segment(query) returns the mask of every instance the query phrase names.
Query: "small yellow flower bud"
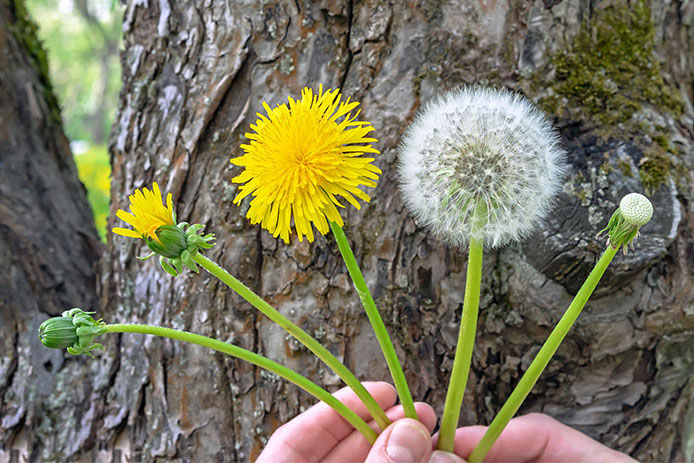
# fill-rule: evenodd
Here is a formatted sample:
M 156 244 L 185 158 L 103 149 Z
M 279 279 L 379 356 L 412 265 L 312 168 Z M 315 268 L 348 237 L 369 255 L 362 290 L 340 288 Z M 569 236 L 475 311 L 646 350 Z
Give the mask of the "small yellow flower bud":
M 198 273 L 198 268 L 194 261 L 195 257 L 201 249 L 210 249 L 214 244 L 215 238 L 213 234 L 200 234 L 204 227 L 200 224 L 189 224 L 185 222 L 176 223 L 176 215 L 173 209 L 172 193 L 168 193 L 165 207 L 162 201 L 161 191 L 155 181 L 152 192 L 146 188 L 139 190 L 129 197 L 131 214 L 119 209 L 117 216 L 121 219 L 132 225 L 135 229 L 113 228 L 114 232 L 123 236 L 144 239 L 152 253 L 147 256 L 138 258 L 145 260 L 156 254 L 160 256 L 161 268 L 174 277 L 178 275 L 187 267 Z

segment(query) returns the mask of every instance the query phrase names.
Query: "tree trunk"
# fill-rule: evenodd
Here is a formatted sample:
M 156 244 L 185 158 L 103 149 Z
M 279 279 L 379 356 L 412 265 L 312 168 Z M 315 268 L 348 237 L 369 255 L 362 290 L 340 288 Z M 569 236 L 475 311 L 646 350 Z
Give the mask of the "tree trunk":
M 307 85 L 341 87 L 346 95 L 362 103 L 363 117 L 373 123 L 382 153 L 377 162 L 384 172 L 368 206 L 344 212 L 347 233 L 400 354 L 415 398 L 433 404 L 440 413 L 452 362 L 464 286 L 466 251 L 446 247 L 413 222 L 398 196 L 394 165 L 401 135 L 421 105 L 443 91 L 465 84 L 504 86 L 520 91 L 554 115 L 569 155 L 570 171 L 554 210 L 532 239 L 485 255 L 479 334 L 461 424 L 488 423 L 560 316 L 605 246 L 593 237 L 607 222 L 623 193 L 647 190 L 657 209 L 653 222 L 643 229 L 634 251 L 615 260 L 599 289 L 520 412 L 543 411 L 642 461 L 681 461 L 694 458 L 694 379 L 694 352 L 692 167 L 694 163 L 692 116 L 694 9 L 686 2 L 590 2 L 585 0 L 362 2 L 174 2 L 129 2 L 124 15 L 123 90 L 112 136 L 114 209 L 127 207 L 127 194 L 156 181 L 175 195 L 179 220 L 203 223 L 220 241 L 208 254 L 321 341 L 364 380 L 388 380 L 387 369 L 331 236 L 285 245 L 245 220 L 245 208 L 231 204 L 237 188 L 228 181 L 237 172 L 229 164 L 264 101 L 277 104 Z M 256 457 L 274 428 L 314 402 L 306 394 L 244 363 L 190 345 L 135 335 L 107 337 L 107 352 L 88 366 L 96 373 L 91 387 L 98 395 L 64 395 L 85 416 L 80 433 L 91 436 L 78 453 L 70 441 L 59 447 L 65 457 L 114 461 L 247 461 Z M 158 324 L 218 337 L 282 362 L 332 389 L 341 384 L 323 365 L 214 278 L 188 272 L 175 280 L 160 270 L 156 262 L 135 259 L 147 251 L 142 242 L 111 235 L 102 277 L 102 314 L 107 321 Z
M 93 307 L 96 302 L 96 269 L 98 238 L 84 188 L 79 181 L 67 138 L 63 133 L 59 109 L 48 78 L 46 57 L 37 38 L 35 25 L 28 16 L 22 2 L 1 0 L 0 5 L 0 165 L 0 257 L 4 270 L 0 283 L 0 462 L 34 460 L 47 456 L 53 458 L 68 449 L 74 453 L 81 447 L 87 436 L 80 437 L 70 426 L 57 427 L 57 422 L 73 424 L 85 417 L 91 391 L 81 388 L 82 380 L 94 364 L 71 358 L 62 352 L 46 349 L 38 342 L 37 329 L 42 321 L 74 306 Z M 78 406 L 83 399 L 86 409 Z

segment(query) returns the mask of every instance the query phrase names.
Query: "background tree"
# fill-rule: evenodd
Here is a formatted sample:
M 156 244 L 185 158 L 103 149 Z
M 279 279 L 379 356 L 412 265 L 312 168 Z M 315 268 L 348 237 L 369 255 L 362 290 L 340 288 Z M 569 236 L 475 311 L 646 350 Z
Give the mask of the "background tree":
M 85 440 L 63 441 L 70 425 L 79 422 L 85 412 L 74 402 L 89 396 L 88 390 L 76 387 L 76 395 L 70 394 L 67 388 L 79 385 L 89 366 L 85 363 L 65 359 L 63 353 L 49 351 L 41 347 L 36 335 L 37 326 L 45 319 L 75 305 L 93 306 L 96 302 L 96 269 L 98 238 L 84 188 L 79 181 L 49 77 L 46 56 L 37 38 L 35 25 L 29 18 L 22 1 L 4 1 L 0 2 L 0 150 L 0 259 L 3 263 L 3 274 L 0 280 L 0 461 L 36 461 L 39 454 L 53 458 L 66 452 L 76 453 Z M 53 418 L 69 426 L 60 430 L 50 425 Z
M 110 161 L 106 144 L 110 128 L 113 123 L 120 84 L 120 66 L 118 58 L 118 46 L 120 42 L 122 10 L 115 0 L 31 0 L 25 3 L 32 16 L 40 26 L 38 34 L 45 47 L 49 62 L 51 81 L 54 87 L 56 96 L 61 105 L 65 133 L 70 140 L 78 170 L 79 177 L 87 189 L 88 199 L 94 213 L 97 230 L 101 238 L 105 236 L 110 199 Z
M 124 13 L 123 88 L 112 136 L 114 210 L 127 205 L 127 194 L 156 180 L 175 194 L 180 219 L 204 223 L 221 238 L 210 254 L 304 328 L 316 335 L 364 379 L 388 379 L 385 365 L 331 237 L 286 246 L 244 220 L 245 208 L 232 206 L 234 169 L 228 164 L 263 101 L 277 104 L 307 85 L 338 86 L 363 105 L 363 116 L 376 127 L 384 173 L 369 205 L 361 211 L 346 211 L 346 227 L 367 279 L 402 356 L 414 396 L 442 408 L 453 353 L 464 286 L 465 251 L 450 249 L 426 234 L 405 212 L 396 190 L 395 155 L 401 134 L 422 103 L 458 85 L 480 83 L 517 89 L 555 116 L 572 167 L 554 211 L 533 238 L 486 256 L 478 339 L 461 424 L 489 422 L 585 277 L 604 245 L 594 239 L 625 192 L 647 190 L 657 210 L 653 222 L 645 228 L 634 252 L 617 260 L 522 410 L 544 412 L 644 461 L 680 461 L 693 459 L 694 323 L 692 280 L 692 169 L 694 162 L 692 116 L 694 9 L 687 3 L 563 0 L 524 2 L 467 1 L 219 2 L 156 2 L 129 2 Z M 80 391 L 62 395 L 73 402 L 57 405 L 46 415 L 44 429 L 60 426 L 70 413 L 79 413 L 81 426 L 32 443 L 42 454 L 146 460 L 246 461 L 258 454 L 271 430 L 313 402 L 308 396 L 243 363 L 165 340 L 128 335 L 112 339 L 98 362 L 71 361 L 94 371 Z M 140 243 L 110 235 L 102 276 L 102 309 L 105 320 L 161 324 L 227 339 L 290 365 L 331 388 L 339 381 L 303 349 L 212 278 L 188 273 L 174 280 L 152 263 L 134 259 L 145 252 Z M 30 440 L 40 434 L 25 426 Z
M 51 77 L 64 113 L 65 132 L 70 140 L 87 141 L 96 146 L 105 145 L 113 119 L 120 82 L 120 72 L 118 60 L 118 50 L 121 34 L 121 11 L 115 0 L 30 0 L 27 4 L 30 13 L 40 25 L 39 36 L 43 41 L 50 61 Z

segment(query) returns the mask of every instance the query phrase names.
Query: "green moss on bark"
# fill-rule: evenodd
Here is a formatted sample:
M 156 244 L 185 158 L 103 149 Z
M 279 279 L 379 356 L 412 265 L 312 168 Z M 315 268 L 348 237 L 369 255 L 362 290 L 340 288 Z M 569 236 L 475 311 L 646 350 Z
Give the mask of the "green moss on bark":
M 596 123 L 599 128 L 608 128 L 620 123 L 628 125 L 632 117 L 646 103 L 677 115 L 683 112 L 683 104 L 680 96 L 664 82 L 659 64 L 654 55 L 654 29 L 649 6 L 642 0 L 629 5 L 614 6 L 597 13 L 591 24 L 585 24 L 578 36 L 573 39 L 568 47 L 556 55 L 551 61 L 556 73 L 553 86 L 556 94 L 567 98 L 573 106 L 581 108 L 581 115 L 584 120 Z
M 49 73 L 48 57 L 38 36 L 38 26 L 30 16 L 23 0 L 4 0 L 10 12 L 11 16 L 9 23 L 9 28 L 14 37 L 27 52 L 28 56 L 32 59 L 34 66 L 37 71 L 39 80 L 43 88 L 43 95 L 55 122 L 61 124 L 60 108 L 51 83 Z
M 629 178 L 633 177 L 633 173 L 631 165 L 629 162 L 623 159 L 620 159 L 617 164 L 621 171 L 624 176 Z
M 684 105 L 678 92 L 664 81 L 660 64 L 655 57 L 655 33 L 649 5 L 645 0 L 638 0 L 630 3 L 623 2 L 596 12 L 590 22 L 586 22 L 576 37 L 551 59 L 550 68 L 539 70 L 533 78 L 533 87 L 537 90 L 548 87 L 552 89 L 551 95 L 540 98 L 539 103 L 548 111 L 564 118 L 581 121 L 590 129 L 605 139 L 611 138 L 632 140 L 642 147 L 644 156 L 639 166 L 639 174 L 646 190 L 654 190 L 671 176 L 676 163 L 677 150 L 671 145 L 667 129 L 647 122 L 645 113 L 639 113 L 646 105 L 676 117 L 683 113 Z
M 639 174 L 642 182 L 647 192 L 652 193 L 651 191 L 661 185 L 669 179 L 675 168 L 672 158 L 659 146 L 655 145 L 644 151 L 644 157 L 639 167 Z

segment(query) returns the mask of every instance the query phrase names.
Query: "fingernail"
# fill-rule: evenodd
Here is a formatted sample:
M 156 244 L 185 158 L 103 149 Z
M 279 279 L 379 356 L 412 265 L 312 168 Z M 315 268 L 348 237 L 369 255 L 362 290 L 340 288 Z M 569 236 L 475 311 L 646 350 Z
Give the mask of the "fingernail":
M 404 421 L 402 422 L 397 422 L 391 432 L 386 445 L 386 453 L 394 462 L 401 463 L 420 463 L 426 455 L 431 446 L 431 441 L 429 436 L 415 424 Z
M 451 453 L 443 451 L 435 451 L 430 458 L 429 463 L 464 463 L 463 459 Z

